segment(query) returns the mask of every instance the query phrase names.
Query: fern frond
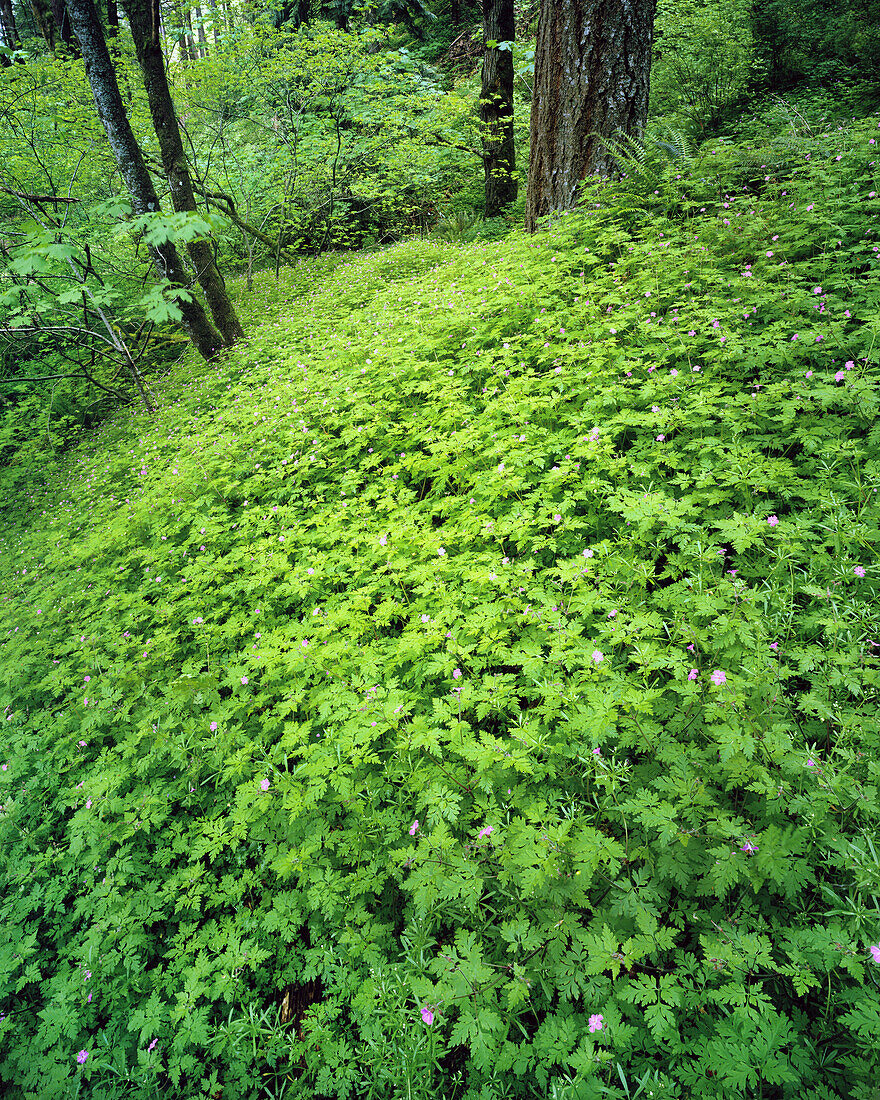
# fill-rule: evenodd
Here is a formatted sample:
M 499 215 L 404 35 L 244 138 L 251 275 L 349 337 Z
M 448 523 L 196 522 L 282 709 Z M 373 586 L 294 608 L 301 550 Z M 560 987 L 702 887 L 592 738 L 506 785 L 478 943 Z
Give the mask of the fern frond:
M 649 162 L 644 143 L 619 129 L 614 138 L 596 133 L 591 134 L 612 154 L 622 174 L 640 186 L 655 186 L 659 177 Z

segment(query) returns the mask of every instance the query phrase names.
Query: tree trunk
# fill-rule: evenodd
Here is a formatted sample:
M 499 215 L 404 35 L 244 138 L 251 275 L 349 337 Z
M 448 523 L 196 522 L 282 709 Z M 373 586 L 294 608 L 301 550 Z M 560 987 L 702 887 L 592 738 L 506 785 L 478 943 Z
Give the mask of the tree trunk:
M 485 217 L 495 217 L 517 197 L 518 185 L 515 168 L 513 108 L 514 71 L 512 45 L 515 33 L 514 7 L 513 0 L 483 0 L 484 49 L 480 103 L 485 181 Z M 506 45 L 506 49 L 485 45 L 492 41 Z
M 86 71 L 98 112 L 123 179 L 130 194 L 135 215 L 160 211 L 158 196 L 126 113 L 98 15 L 93 0 L 67 0 L 73 28 L 80 43 Z M 205 359 L 211 359 L 223 344 L 223 338 L 213 326 L 200 302 L 187 288 L 187 279 L 177 250 L 171 241 L 148 248 L 159 276 L 174 287 L 187 290 L 186 299 L 178 298 L 177 302 L 191 340 Z
M 211 25 L 212 35 L 215 45 L 219 48 L 221 41 L 220 34 L 221 18 L 217 4 L 217 0 L 207 0 L 208 7 L 211 14 Z
M 129 22 L 143 78 L 153 125 L 158 139 L 164 171 L 168 181 L 175 211 L 199 213 L 166 73 L 159 35 L 159 0 L 123 0 L 123 7 Z M 187 249 L 215 323 L 222 334 L 225 343 L 230 346 L 243 336 L 244 332 L 215 263 L 212 245 L 207 239 L 189 241 Z
M 56 31 L 64 43 L 66 56 L 79 56 L 79 47 L 74 37 L 70 18 L 64 0 L 51 0 L 51 5 Z
M 106 11 L 107 17 L 108 37 L 114 40 L 118 38 L 119 30 L 119 25 L 118 8 L 116 0 L 106 0 Z
M 55 25 L 49 0 L 30 0 L 33 14 L 40 31 L 50 52 L 54 55 L 55 51 Z
M 184 0 L 182 7 L 186 32 L 186 40 L 188 49 L 188 53 L 190 60 L 197 61 L 200 55 L 197 47 L 192 25 L 191 12 L 189 6 L 188 0 Z
M 0 0 L 0 45 L 11 51 L 18 49 L 20 45 L 20 40 L 13 10 L 12 0 Z M 7 66 L 11 63 L 11 59 L 5 55 L 0 58 L 0 63 Z
M 612 138 L 620 132 L 638 139 L 643 135 L 647 117 L 650 64 L 656 0 L 542 0 L 536 47 L 536 64 L 531 116 L 531 149 L 526 211 L 526 229 L 534 231 L 540 218 L 576 206 L 583 180 L 590 174 L 606 177 L 617 171 L 613 156 L 601 143 L 596 134 Z
M 180 53 L 180 63 L 184 64 L 191 60 L 186 33 L 185 21 L 182 8 L 179 4 L 174 4 L 174 11 L 176 18 L 177 41 Z
M 204 29 L 203 15 L 200 7 L 196 6 L 195 11 L 197 40 L 198 38 L 200 58 L 205 59 L 208 55 L 208 47 Z

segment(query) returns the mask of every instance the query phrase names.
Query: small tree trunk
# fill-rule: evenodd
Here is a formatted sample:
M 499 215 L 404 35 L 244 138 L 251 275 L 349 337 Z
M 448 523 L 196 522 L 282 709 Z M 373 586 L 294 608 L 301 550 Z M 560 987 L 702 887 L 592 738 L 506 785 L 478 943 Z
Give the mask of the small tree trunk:
M 199 54 L 193 29 L 190 9 L 188 5 L 188 0 L 184 0 L 182 7 L 186 32 L 186 37 L 189 59 L 193 61 L 199 60 Z
M 188 47 L 186 39 L 185 30 L 181 21 L 177 37 L 177 41 L 180 57 L 181 64 L 184 64 L 190 60 L 188 51 Z
M 118 8 L 116 0 L 106 0 L 106 7 L 108 34 L 109 39 L 114 40 L 118 38 L 119 30 L 119 25 Z
M 54 56 L 55 50 L 55 25 L 49 0 L 31 0 L 31 8 L 36 22 L 49 50 Z
M 20 45 L 20 41 L 12 4 L 12 0 L 0 0 L 0 44 L 11 51 L 18 49 Z M 11 63 L 11 59 L 5 56 L 0 59 L 0 63 L 7 66 Z
M 180 52 L 180 60 L 183 65 L 192 60 L 190 53 L 189 44 L 186 33 L 186 22 L 184 12 L 182 6 L 178 3 L 174 3 L 174 11 L 176 19 L 177 39 Z
M 531 151 L 525 227 L 533 232 L 540 218 L 555 212 L 576 206 L 582 182 L 590 174 L 606 177 L 617 171 L 613 156 L 596 136 L 612 137 L 621 132 L 638 139 L 643 135 L 647 117 L 650 64 L 656 0 L 542 0 L 538 29 L 535 76 L 531 118 Z
M 63 42 L 66 56 L 79 56 L 79 47 L 74 36 L 69 15 L 64 0 L 51 0 L 52 11 L 57 34 Z
M 513 0 L 483 0 L 484 49 L 480 103 L 485 181 L 485 217 L 493 217 L 517 198 L 518 182 L 516 177 L 513 114 L 514 71 L 512 45 L 515 33 L 514 8 Z M 506 50 L 484 45 L 492 41 L 506 45 Z
M 216 0 L 207 0 L 209 10 L 211 14 L 211 25 L 212 35 L 215 45 L 219 47 L 221 42 L 220 35 L 220 23 L 221 17 L 218 8 Z
M 196 6 L 195 11 L 197 40 L 198 38 L 200 57 L 204 59 L 208 56 L 208 47 L 204 29 L 202 12 L 200 7 Z
M 134 213 L 139 215 L 160 210 L 158 196 L 126 113 L 97 12 L 93 0 L 67 0 L 73 28 L 81 45 L 85 68 L 97 109 L 122 176 L 131 197 Z M 213 326 L 199 300 L 188 290 L 185 272 L 176 248 L 170 241 L 163 244 L 148 247 L 159 277 L 175 287 L 186 289 L 188 300 L 178 299 L 178 305 L 191 340 L 205 359 L 211 359 L 223 344 L 223 338 Z
M 144 81 L 152 122 L 158 139 L 163 166 L 168 181 L 175 210 L 197 213 L 198 209 L 166 73 L 159 35 L 159 0 L 123 0 Z M 244 335 L 240 321 L 226 292 L 225 285 L 214 261 L 213 250 L 209 241 L 202 239 L 188 242 L 187 249 L 215 322 L 228 346 Z

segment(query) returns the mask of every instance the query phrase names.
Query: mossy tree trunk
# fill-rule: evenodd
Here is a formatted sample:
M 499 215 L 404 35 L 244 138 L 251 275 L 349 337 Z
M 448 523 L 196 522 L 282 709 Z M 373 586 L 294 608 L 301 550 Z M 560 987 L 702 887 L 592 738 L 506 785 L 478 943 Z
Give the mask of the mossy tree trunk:
M 43 37 L 50 52 L 54 55 L 55 51 L 55 25 L 49 0 L 30 0 L 32 12 L 36 23 Z
M 512 46 L 515 34 L 514 0 L 483 0 L 484 49 L 480 103 L 480 113 L 483 130 L 483 155 L 485 178 L 485 217 L 495 217 L 517 197 L 518 185 L 515 166 L 513 111 L 514 71 Z
M 539 18 L 531 118 L 531 149 L 526 211 L 526 229 L 534 231 L 540 218 L 576 206 L 584 179 L 591 175 L 607 177 L 617 171 L 612 154 L 602 144 L 599 137 L 613 137 L 621 132 L 638 139 L 643 135 L 647 118 L 649 80 L 656 0 L 543 0 Z

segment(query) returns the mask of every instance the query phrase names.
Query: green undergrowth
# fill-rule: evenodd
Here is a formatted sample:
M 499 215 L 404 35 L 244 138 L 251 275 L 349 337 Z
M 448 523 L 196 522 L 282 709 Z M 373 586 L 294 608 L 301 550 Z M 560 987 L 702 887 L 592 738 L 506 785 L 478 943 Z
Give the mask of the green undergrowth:
M 635 218 L 633 192 L 600 191 L 588 211 L 559 220 L 549 233 L 465 246 L 418 240 L 375 255 L 324 257 L 238 292 L 251 336 L 215 368 L 181 363 L 164 384 L 159 416 L 122 412 L 71 455 L 61 475 L 5 503 L 2 699 L 0 1075 L 8 1097 L 118 1097 L 699 1097 L 869 1100 L 880 1076 L 878 857 L 878 509 L 876 180 L 870 119 L 760 190 L 718 194 L 700 210 Z

